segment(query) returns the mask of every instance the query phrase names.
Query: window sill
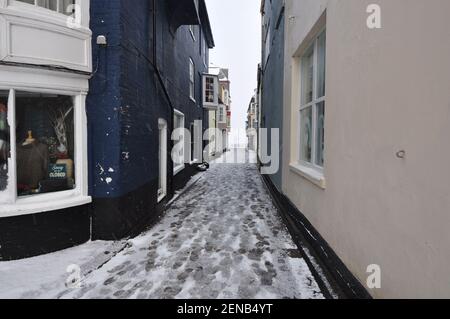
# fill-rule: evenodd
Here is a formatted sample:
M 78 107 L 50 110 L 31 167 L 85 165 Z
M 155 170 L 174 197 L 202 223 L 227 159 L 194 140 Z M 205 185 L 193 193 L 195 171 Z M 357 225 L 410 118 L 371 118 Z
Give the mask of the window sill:
M 164 195 L 159 196 L 157 202 L 160 203 L 165 199 L 167 195 L 166 194 L 162 194 Z
M 190 100 L 195 103 L 196 103 L 196 100 L 192 97 L 190 97 Z
M 193 31 L 191 30 L 189 30 L 189 32 L 194 42 L 196 42 L 196 38 Z
M 315 169 L 301 164 L 296 163 L 298 164 L 291 163 L 290 166 L 290 170 L 304 178 L 320 188 L 324 190 L 326 189 L 326 180 L 322 172 L 319 171 Z
M 40 201 L 38 203 L 39 196 L 36 196 L 36 202 L 29 202 L 26 200 L 19 200 L 14 204 L 10 204 L 2 205 L 0 212 L 0 218 L 19 216 L 26 215 L 35 214 L 52 211 L 81 206 L 88 204 L 92 202 L 92 198 L 88 196 L 79 196 L 73 195 L 71 196 L 54 200 Z
M 181 165 L 174 168 L 174 176 L 178 174 L 185 169 L 185 165 Z

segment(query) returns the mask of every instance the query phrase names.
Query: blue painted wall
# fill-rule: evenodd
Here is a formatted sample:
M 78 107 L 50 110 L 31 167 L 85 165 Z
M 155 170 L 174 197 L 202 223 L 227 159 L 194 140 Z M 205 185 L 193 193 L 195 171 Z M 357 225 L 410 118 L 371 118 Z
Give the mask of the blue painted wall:
M 155 183 L 158 178 L 158 118 L 166 119 L 171 130 L 173 114 L 153 65 L 157 64 L 174 107 L 185 114 L 186 127 L 196 119 L 203 119 L 203 111 L 201 103 L 201 74 L 208 71 L 203 61 L 201 46 L 206 42 L 201 40 L 202 30 L 200 26 L 195 26 L 196 42 L 192 37 L 187 26 L 182 26 L 174 33 L 170 32 L 165 0 L 156 0 L 157 14 L 156 24 L 157 32 L 157 41 L 156 56 L 153 56 L 153 8 L 152 1 L 144 0 L 97 0 L 91 2 L 91 28 L 93 32 L 93 62 L 96 72 L 91 81 L 91 87 L 87 102 L 89 133 L 90 193 L 95 198 L 115 198 L 123 196 L 150 183 Z M 196 103 L 189 98 L 189 57 L 193 60 L 196 66 Z M 106 35 L 108 39 L 108 47 L 100 47 L 95 44 L 95 40 L 98 35 Z
M 261 123 L 261 127 L 269 129 L 268 139 L 269 145 L 268 149 L 270 155 L 273 151 L 279 153 L 280 161 L 280 168 L 277 174 L 269 176 L 280 192 L 282 189 L 282 169 L 281 171 L 283 142 L 282 134 L 283 120 L 283 101 L 284 65 L 284 25 L 285 21 L 284 10 L 284 0 L 266 0 L 264 6 L 263 23 L 269 30 L 268 38 L 263 32 L 262 51 L 262 91 L 261 112 L 262 118 Z M 271 138 L 270 129 L 275 128 L 280 129 L 280 148 L 277 149 L 270 144 Z M 267 60 L 266 43 L 268 40 L 270 49 Z

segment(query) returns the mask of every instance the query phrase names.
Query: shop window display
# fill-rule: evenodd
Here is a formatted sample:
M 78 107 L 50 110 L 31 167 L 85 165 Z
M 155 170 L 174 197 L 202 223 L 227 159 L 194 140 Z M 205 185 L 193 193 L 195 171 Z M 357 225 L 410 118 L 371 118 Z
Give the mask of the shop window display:
M 39 194 L 69 190 L 75 188 L 74 169 L 74 105 L 72 97 L 66 96 L 17 92 L 15 104 L 16 120 L 16 140 L 17 192 L 18 196 L 29 196 Z

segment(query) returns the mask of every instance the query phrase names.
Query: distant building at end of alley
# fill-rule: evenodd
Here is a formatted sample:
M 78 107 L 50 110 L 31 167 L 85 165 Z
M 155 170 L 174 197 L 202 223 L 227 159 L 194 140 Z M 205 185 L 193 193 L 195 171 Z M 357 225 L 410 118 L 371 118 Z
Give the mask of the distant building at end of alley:
M 254 95 L 251 99 L 247 111 L 247 117 L 246 126 L 248 142 L 248 149 L 252 151 L 258 151 L 258 141 L 259 119 L 259 110 L 258 95 L 256 91 Z

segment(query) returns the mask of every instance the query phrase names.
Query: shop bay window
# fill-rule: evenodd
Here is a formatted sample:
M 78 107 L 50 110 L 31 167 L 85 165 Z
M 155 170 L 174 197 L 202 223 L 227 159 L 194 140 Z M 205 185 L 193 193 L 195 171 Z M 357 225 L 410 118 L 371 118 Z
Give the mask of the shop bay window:
M 75 184 L 74 173 L 74 118 L 73 114 L 74 108 L 73 97 L 47 94 L 40 94 L 21 92 L 17 91 L 15 103 L 16 123 L 16 158 L 17 196 L 30 196 L 38 194 L 68 190 L 73 189 Z
M 56 12 L 67 15 L 71 15 L 73 14 L 74 6 L 76 2 L 75 0 L 13 0 L 15 1 L 32 5 L 50 10 Z
M 300 163 L 320 170 L 324 167 L 325 141 L 325 76 L 326 72 L 325 68 L 326 56 L 326 34 L 324 30 L 315 40 L 311 46 L 302 57 L 301 64 L 301 104 L 299 109 L 300 121 Z
M 80 154 L 82 140 L 76 136 L 82 134 L 76 124 L 82 122 L 80 108 L 85 98 L 78 96 L 35 92 L 10 89 L 0 91 L 0 204 L 13 205 L 17 204 L 47 202 L 62 196 L 75 197 L 84 193 L 80 188 L 85 188 L 84 172 L 80 172 L 83 166 L 78 160 L 86 154 Z

